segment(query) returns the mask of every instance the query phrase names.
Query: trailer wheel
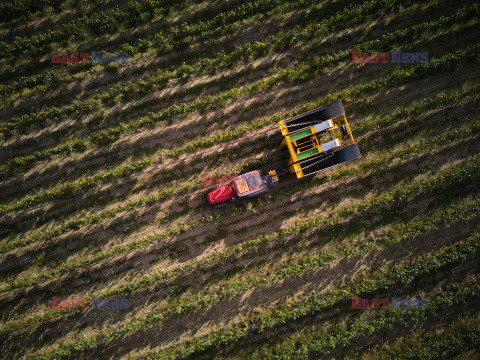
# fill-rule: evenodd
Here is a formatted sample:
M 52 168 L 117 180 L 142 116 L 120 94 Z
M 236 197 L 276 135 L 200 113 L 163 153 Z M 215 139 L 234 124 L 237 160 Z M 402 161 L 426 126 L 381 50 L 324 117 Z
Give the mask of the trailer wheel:
M 320 115 L 323 120 L 327 120 L 341 115 L 345 113 L 345 111 L 342 103 L 341 100 L 337 100 L 333 102 L 326 106 L 326 109 L 322 110 L 320 113 Z
M 355 143 L 350 145 L 349 145 L 335 152 L 335 157 L 337 164 L 339 164 L 353 160 L 357 159 L 361 157 L 360 151 L 357 144 Z

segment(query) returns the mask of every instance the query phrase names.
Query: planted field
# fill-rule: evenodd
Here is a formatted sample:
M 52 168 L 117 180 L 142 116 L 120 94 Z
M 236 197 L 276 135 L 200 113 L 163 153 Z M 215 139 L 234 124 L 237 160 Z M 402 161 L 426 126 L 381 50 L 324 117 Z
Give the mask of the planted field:
M 478 180 L 480 176 L 480 6 L 474 1 L 316 1 L 258 0 L 128 1 L 18 0 L 0 4 L 0 293 L 2 358 L 13 359 L 467 359 L 480 358 L 480 201 Z M 259 169 L 265 172 L 284 167 L 279 122 L 335 101 L 340 99 L 362 158 L 298 179 L 291 173 L 281 174 L 278 185 L 259 197 L 210 207 L 205 201 L 206 179 L 233 176 Z M 126 55 L 127 62 L 94 63 L 94 52 Z M 426 55 L 426 61 L 392 60 L 397 52 Z M 87 53 L 87 62 L 52 62 L 54 50 L 61 61 L 74 59 L 73 53 Z M 355 55 L 372 60 L 372 53 L 388 54 L 387 60 L 352 62 Z

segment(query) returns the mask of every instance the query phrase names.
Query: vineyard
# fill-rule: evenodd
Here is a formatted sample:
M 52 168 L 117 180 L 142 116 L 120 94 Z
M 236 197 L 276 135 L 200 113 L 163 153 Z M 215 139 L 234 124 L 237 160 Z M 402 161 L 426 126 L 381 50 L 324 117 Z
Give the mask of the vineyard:
M 128 0 L 17 0 L 0 3 L 0 327 L 1 359 L 473 359 L 480 358 L 480 8 L 476 1 L 420 0 L 296 0 Z M 284 163 L 279 148 L 283 136 L 277 123 L 334 101 L 341 100 L 362 158 L 298 179 L 292 173 L 281 177 L 278 185 L 260 197 L 210 207 L 204 199 L 211 187 L 204 179 L 226 179 L 258 168 L 265 173 Z M 70 61 L 73 53 L 128 54 L 127 62 Z M 393 52 L 428 54 L 428 61 L 391 61 Z M 371 60 L 374 53 L 389 53 L 387 61 L 353 61 L 353 51 Z M 52 52 L 66 53 L 65 62 L 52 63 Z

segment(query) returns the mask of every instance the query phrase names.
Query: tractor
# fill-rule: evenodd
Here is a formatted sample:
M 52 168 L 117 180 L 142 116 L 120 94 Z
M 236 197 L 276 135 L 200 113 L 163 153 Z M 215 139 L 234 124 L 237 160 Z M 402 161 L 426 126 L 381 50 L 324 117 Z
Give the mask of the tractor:
M 341 99 L 324 106 L 320 107 L 278 123 L 283 139 L 280 145 L 280 149 L 286 160 L 286 167 L 284 171 L 278 174 L 274 169 L 264 176 L 260 170 L 254 170 L 236 177 L 226 186 L 221 187 L 209 192 L 206 196 L 207 203 L 212 205 L 244 198 L 252 198 L 267 192 L 269 187 L 278 185 L 279 175 L 294 173 L 298 179 L 305 177 L 346 162 L 360 158 L 361 154 L 351 132 Z

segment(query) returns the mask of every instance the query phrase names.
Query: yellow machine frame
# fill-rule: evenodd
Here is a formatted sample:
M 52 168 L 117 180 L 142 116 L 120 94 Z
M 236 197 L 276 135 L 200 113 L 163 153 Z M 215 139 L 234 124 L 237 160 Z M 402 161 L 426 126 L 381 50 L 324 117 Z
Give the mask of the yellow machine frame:
M 290 155 L 290 158 L 287 163 L 289 171 L 296 174 L 299 179 L 304 175 L 298 162 L 321 154 L 327 151 L 330 152 L 337 149 L 355 143 L 354 139 L 345 115 L 341 115 L 323 122 L 328 128 L 319 131 L 315 130 L 318 124 L 295 132 L 289 133 L 287 126 L 285 121 L 280 121 L 279 124 L 284 138 L 280 146 L 287 146 Z M 330 141 L 324 144 L 325 139 Z M 321 149 L 323 144 L 326 149 Z M 332 126 L 329 126 L 330 122 Z

